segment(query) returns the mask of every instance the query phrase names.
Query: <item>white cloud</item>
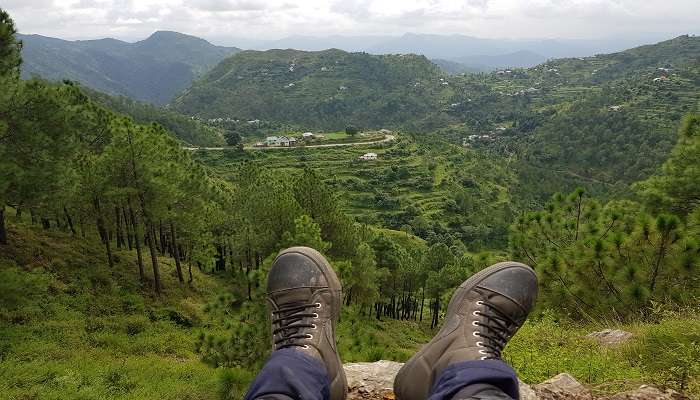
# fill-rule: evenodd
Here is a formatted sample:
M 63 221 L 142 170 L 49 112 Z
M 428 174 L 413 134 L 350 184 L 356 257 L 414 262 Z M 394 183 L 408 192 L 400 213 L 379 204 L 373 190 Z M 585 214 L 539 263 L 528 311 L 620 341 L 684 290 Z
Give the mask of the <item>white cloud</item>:
M 69 38 L 94 38 L 114 35 L 127 40 L 140 39 L 159 29 L 175 30 L 204 37 L 229 38 L 241 37 L 267 39 L 293 35 L 325 35 L 334 34 L 357 35 L 383 34 L 398 35 L 408 32 L 446 34 L 464 34 L 476 36 L 522 38 L 543 37 L 589 38 L 622 35 L 698 33 L 696 16 L 700 14 L 700 2 L 696 0 L 667 0 L 661 3 L 644 0 L 50 0 L 4 0 L 1 6 L 11 13 L 21 32 Z

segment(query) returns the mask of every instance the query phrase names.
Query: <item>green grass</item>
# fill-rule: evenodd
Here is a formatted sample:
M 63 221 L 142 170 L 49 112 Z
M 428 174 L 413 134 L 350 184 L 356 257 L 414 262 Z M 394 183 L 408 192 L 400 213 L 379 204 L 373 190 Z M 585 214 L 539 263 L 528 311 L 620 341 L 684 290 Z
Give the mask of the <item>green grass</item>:
M 226 282 L 194 270 L 194 287 L 179 286 L 170 259 L 161 259 L 164 293 L 161 297 L 154 297 L 150 288 L 139 285 L 133 254 L 127 251 L 116 252 L 119 261 L 113 271 L 109 270 L 96 243 L 78 241 L 72 244 L 68 235 L 51 231 L 40 231 L 11 224 L 11 246 L 2 249 L 0 260 L 0 287 L 2 303 L 0 310 L 0 399 L 218 399 L 219 376 L 224 372 L 214 370 L 201 362 L 194 350 L 197 331 L 204 329 L 222 329 L 203 320 L 201 309 L 207 298 L 214 293 L 228 291 Z

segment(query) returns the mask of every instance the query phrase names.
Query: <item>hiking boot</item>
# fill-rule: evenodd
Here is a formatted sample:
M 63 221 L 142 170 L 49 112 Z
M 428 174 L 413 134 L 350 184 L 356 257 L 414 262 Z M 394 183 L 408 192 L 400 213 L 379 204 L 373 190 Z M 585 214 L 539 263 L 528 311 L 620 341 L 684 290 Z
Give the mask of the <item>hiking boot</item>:
M 491 266 L 475 274 L 459 286 L 452 297 L 448 306 L 444 323 L 439 333 L 401 368 L 394 382 L 394 390 L 398 400 L 426 400 L 434 382 L 449 365 L 470 360 L 500 359 L 502 351 L 508 341 L 523 324 L 535 302 L 538 288 L 535 272 L 528 266 L 514 262 L 503 262 Z
M 292 348 L 318 359 L 325 365 L 330 381 L 331 400 L 345 400 L 347 389 L 347 383 L 336 345 L 335 334 L 336 324 L 339 316 L 342 298 L 340 281 L 327 260 L 316 250 L 306 247 L 292 247 L 281 252 L 275 260 L 269 273 L 267 286 L 268 300 L 272 321 L 273 351 L 285 348 Z

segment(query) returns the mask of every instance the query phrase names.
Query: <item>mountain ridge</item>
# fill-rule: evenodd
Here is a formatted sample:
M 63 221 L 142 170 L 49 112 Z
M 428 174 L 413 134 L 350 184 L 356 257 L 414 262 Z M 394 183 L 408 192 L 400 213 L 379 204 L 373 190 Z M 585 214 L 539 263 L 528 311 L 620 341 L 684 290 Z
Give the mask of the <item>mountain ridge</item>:
M 158 31 L 143 40 L 131 43 L 111 38 L 90 40 L 70 41 L 38 35 L 18 35 L 23 42 L 22 54 L 24 61 L 21 74 L 26 78 L 37 75 L 50 80 L 60 80 L 67 79 L 77 81 L 89 87 L 114 95 L 121 95 L 156 104 L 165 104 L 176 94 L 185 89 L 191 82 L 226 56 L 239 51 L 239 49 L 215 46 L 201 38 L 169 31 Z

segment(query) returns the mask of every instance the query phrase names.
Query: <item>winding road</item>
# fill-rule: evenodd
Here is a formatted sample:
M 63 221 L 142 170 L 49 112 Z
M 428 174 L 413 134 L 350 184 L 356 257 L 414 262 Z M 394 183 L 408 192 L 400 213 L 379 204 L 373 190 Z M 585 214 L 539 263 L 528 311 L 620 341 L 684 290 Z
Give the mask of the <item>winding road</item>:
M 247 146 L 243 148 L 246 150 L 277 150 L 286 149 L 309 148 L 320 148 L 337 147 L 354 146 L 371 145 L 385 143 L 395 140 L 396 136 L 394 135 L 387 134 L 384 139 L 375 141 L 363 142 L 342 143 L 299 146 L 281 147 L 259 147 Z M 212 151 L 217 151 L 229 149 L 231 147 L 182 147 L 185 149 L 195 151 L 199 150 Z

